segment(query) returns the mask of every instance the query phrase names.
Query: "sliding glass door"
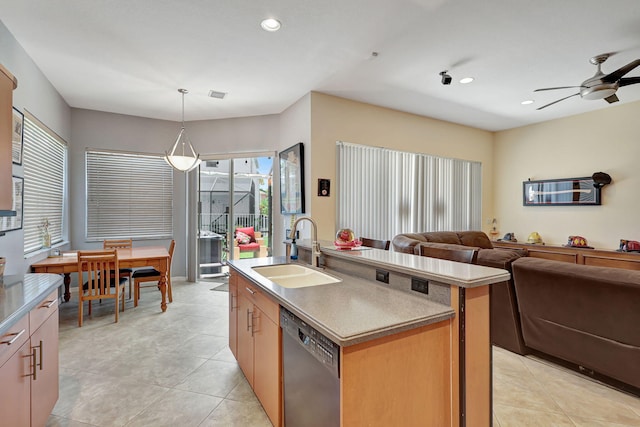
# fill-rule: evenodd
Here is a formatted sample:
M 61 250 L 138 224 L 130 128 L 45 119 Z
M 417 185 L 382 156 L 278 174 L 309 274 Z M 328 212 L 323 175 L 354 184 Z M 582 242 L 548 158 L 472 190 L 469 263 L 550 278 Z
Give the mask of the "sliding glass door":
M 256 156 L 239 158 L 206 160 L 201 163 L 199 175 L 198 230 L 198 246 L 199 278 L 203 279 L 220 277 L 229 273 L 225 263 L 229 259 L 263 257 L 270 256 L 272 249 L 272 182 L 273 156 Z

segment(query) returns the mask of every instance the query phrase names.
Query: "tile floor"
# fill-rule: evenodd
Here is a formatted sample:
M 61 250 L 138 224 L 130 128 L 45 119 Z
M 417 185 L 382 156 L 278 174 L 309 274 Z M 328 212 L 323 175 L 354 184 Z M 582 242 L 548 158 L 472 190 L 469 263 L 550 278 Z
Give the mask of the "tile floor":
M 114 323 L 113 302 L 104 302 L 84 324 L 83 328 L 77 328 L 77 306 L 75 298 L 60 306 L 60 397 L 46 426 L 154 426 L 227 426 L 258 427 L 271 425 L 228 348 L 227 292 L 211 291 L 217 284 L 211 282 L 189 283 L 174 281 L 173 286 L 174 301 L 163 314 L 159 308 L 160 294 L 155 288 L 143 289 L 140 304 L 135 310 L 130 299 L 118 325 Z M 494 347 L 494 426 L 568 426 L 591 427 L 614 426 L 640 426 L 640 399 L 623 393 L 537 359 L 522 357 Z

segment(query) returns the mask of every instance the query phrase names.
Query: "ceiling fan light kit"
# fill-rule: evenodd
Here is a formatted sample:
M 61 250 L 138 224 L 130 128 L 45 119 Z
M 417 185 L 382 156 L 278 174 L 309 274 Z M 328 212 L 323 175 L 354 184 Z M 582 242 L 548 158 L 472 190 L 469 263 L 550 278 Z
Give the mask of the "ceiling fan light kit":
M 579 88 L 579 92 L 557 100 L 538 108 L 540 110 L 569 98 L 580 95 L 582 99 L 593 100 L 603 99 L 609 103 L 619 102 L 619 99 L 616 94 L 619 87 L 640 83 L 640 77 L 634 77 L 624 78 L 625 75 L 640 65 L 640 59 L 635 60 L 612 72 L 605 75 L 601 70 L 601 65 L 609 58 L 610 54 L 603 54 L 591 58 L 590 63 L 597 66 L 597 70 L 594 76 L 586 80 L 579 86 L 570 86 L 556 87 L 537 89 L 533 92 L 573 88 Z

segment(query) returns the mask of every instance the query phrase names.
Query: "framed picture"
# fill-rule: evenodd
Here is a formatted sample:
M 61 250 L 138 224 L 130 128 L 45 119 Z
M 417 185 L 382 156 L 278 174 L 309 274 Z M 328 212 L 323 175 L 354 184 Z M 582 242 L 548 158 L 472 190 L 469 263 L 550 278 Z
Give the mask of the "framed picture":
M 22 165 L 23 145 L 24 116 L 20 111 L 13 107 L 12 132 L 12 162 L 15 164 Z
M 301 142 L 279 153 L 280 171 L 280 201 L 282 214 L 297 214 L 305 212 L 304 175 L 304 154 L 303 143 Z
M 594 186 L 594 180 L 590 177 L 574 178 L 528 181 L 523 182 L 523 206 L 574 205 L 601 205 L 601 188 Z
M 23 200 L 24 178 L 13 176 L 12 180 L 13 198 L 12 210 L 17 212 L 15 216 L 5 217 L 0 217 L 0 231 L 8 231 L 20 229 L 23 227 Z

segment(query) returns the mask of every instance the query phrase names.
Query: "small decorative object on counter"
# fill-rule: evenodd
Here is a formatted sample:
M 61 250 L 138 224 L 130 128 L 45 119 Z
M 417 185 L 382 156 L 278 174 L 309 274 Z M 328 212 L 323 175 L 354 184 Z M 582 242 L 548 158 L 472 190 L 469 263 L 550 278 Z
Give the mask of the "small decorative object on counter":
M 496 239 L 497 235 L 498 237 L 499 232 L 497 228 L 497 220 L 498 219 L 494 218 L 492 220 L 492 227 L 489 233 L 492 239 Z
M 0 257 L 0 279 L 3 277 L 6 263 L 6 258 L 2 257 Z
M 542 238 L 541 237 L 538 232 L 535 232 L 535 231 L 529 234 L 527 241 L 531 244 L 543 244 Z
M 515 233 L 506 233 L 502 239 L 499 239 L 499 241 L 506 241 L 513 242 L 517 242 L 517 240 L 515 237 Z
M 640 242 L 631 240 L 621 239 L 620 240 L 620 245 L 618 251 L 625 252 L 640 252 Z
M 42 247 L 45 248 L 49 248 L 51 245 L 51 236 L 48 229 L 50 224 L 49 223 L 48 218 L 44 218 L 41 225 L 39 227 L 42 237 Z
M 362 245 L 361 241 L 355 239 L 355 233 L 350 229 L 346 228 L 344 229 L 340 229 L 336 234 L 336 239 L 334 242 L 336 248 L 341 249 L 349 250 L 358 247 Z
M 584 237 L 580 236 L 569 236 L 568 238 L 567 245 L 564 246 L 572 247 L 593 248 L 589 246 L 588 245 L 587 241 Z

